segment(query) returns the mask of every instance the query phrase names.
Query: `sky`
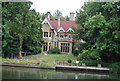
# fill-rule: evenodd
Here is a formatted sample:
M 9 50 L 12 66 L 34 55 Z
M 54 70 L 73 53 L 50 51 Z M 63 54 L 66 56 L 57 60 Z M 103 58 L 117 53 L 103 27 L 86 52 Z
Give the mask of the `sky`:
M 74 12 L 74 13 L 84 5 L 84 1 L 86 0 L 29 0 L 34 3 L 33 4 L 31 7 L 31 9 L 35 9 L 37 12 L 42 13 L 46 13 L 48 10 L 52 15 L 55 14 L 56 10 L 59 10 L 63 15 L 64 16 L 68 15 L 68 17 L 70 12 Z

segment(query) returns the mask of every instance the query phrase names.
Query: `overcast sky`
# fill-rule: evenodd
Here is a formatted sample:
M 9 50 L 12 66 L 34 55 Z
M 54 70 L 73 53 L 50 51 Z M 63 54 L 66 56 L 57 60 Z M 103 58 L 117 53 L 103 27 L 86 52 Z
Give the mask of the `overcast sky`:
M 29 1 L 33 2 L 33 4 L 31 8 L 32 9 L 34 9 L 38 12 L 43 13 L 47 13 L 45 12 L 50 11 L 52 15 L 53 14 L 54 14 L 56 10 L 62 11 L 61 12 L 63 15 L 64 16 L 68 15 L 68 17 L 70 12 L 75 12 L 76 10 L 81 8 L 84 4 L 84 1 L 86 0 L 31 0 Z

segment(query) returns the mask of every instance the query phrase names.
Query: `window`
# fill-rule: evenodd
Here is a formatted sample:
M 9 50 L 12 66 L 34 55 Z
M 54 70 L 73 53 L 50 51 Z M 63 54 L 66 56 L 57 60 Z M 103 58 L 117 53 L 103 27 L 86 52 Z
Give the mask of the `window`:
M 56 42 L 54 42 L 54 47 L 56 47 Z
M 68 43 L 61 43 L 61 52 L 69 52 L 69 48 L 70 44 Z
M 43 51 L 47 51 L 48 42 L 47 44 L 47 42 L 43 44 Z
M 70 38 L 72 38 L 72 35 L 70 34 L 67 36 Z
M 44 37 L 48 37 L 48 32 L 44 32 Z
M 60 33 L 60 38 L 63 38 L 64 36 L 64 34 L 62 33 Z
M 63 32 L 63 30 L 60 30 L 60 32 Z
M 51 37 L 51 31 L 49 34 L 49 37 Z
M 51 48 L 51 43 L 49 43 L 49 51 Z

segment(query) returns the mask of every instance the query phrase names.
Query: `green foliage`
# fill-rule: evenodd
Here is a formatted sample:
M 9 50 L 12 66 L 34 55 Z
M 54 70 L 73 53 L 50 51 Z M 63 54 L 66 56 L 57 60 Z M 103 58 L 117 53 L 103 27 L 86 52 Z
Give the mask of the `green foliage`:
M 44 14 L 44 13 L 41 14 L 42 18 L 40 19 L 44 20 L 46 17 L 47 19 L 49 14 L 50 20 L 54 21 L 58 20 L 58 18 L 59 16 L 61 21 L 66 21 L 64 20 L 68 21 L 69 19 L 69 17 L 67 15 L 66 17 L 62 16 L 62 14 L 58 9 L 53 16 L 48 10 L 48 12 Z
M 99 53 L 98 55 L 97 51 L 92 52 L 92 50 L 88 49 L 90 50 L 83 50 L 82 54 L 80 54 L 80 60 L 84 59 L 89 60 L 100 60 Z
M 76 21 L 81 27 L 76 30 L 75 29 L 75 33 L 81 33 L 75 36 L 76 39 L 82 39 L 86 42 L 82 44 L 79 45 L 84 47 L 80 49 L 83 50 L 90 50 L 90 54 L 96 52 L 96 50 L 98 54 L 99 54 L 102 61 L 109 61 L 119 62 L 120 60 L 120 35 L 119 37 L 120 29 L 120 14 L 119 16 L 120 11 L 120 7 L 117 6 L 120 6 L 120 2 L 102 2 L 98 4 L 97 2 L 88 2 L 79 10 L 81 11 L 77 13 Z M 81 28 L 81 32 L 80 30 Z
M 42 43 L 42 33 L 40 29 L 41 29 L 41 24 L 40 20 L 39 20 L 41 16 L 34 10 L 30 10 L 31 4 L 33 3 L 29 2 L 23 2 L 25 3 L 17 2 L 16 3 L 10 2 L 6 2 L 2 3 L 2 12 L 3 24 L 2 28 L 3 32 L 3 41 L 2 39 L 3 43 L 3 54 L 4 54 L 3 56 L 11 53 L 8 52 L 24 51 L 24 52 L 28 50 L 29 51 L 37 51 L 37 52 L 41 50 L 41 47 L 40 47 Z M 26 47 L 28 48 L 25 48 Z M 24 48 L 26 49 L 23 49 Z
M 55 48 L 51 48 L 49 51 L 49 53 L 56 54 L 60 54 L 60 49 L 56 47 Z
M 55 15 L 59 17 L 63 15 L 62 14 L 58 9 L 55 13 Z
M 41 50 L 41 46 L 43 42 L 42 37 L 42 35 L 41 26 L 42 28 L 41 23 L 39 20 L 40 16 L 39 14 L 34 11 L 36 10 L 31 10 L 31 17 L 32 15 L 31 19 L 31 23 L 33 23 L 31 25 L 32 29 L 31 29 L 29 34 L 31 35 L 29 36 L 25 39 L 24 44 L 25 44 L 24 47 L 25 50 L 24 51 L 38 52 L 41 52 L 42 48 Z M 32 19 L 33 18 L 34 16 L 34 19 Z M 36 22 L 35 23 L 35 21 L 36 21 Z
M 9 29 L 10 28 L 5 25 L 3 25 L 2 28 L 3 31 L 2 36 L 2 40 L 3 38 L 2 43 L 2 52 L 3 56 L 2 54 L 3 57 L 8 57 L 6 56 L 12 52 L 20 51 L 19 50 L 18 37 L 14 37 L 10 34 Z
M 67 62 L 69 63 L 72 63 L 72 60 L 70 59 L 69 58 Z
M 79 54 L 78 50 L 74 50 L 73 52 L 74 56 L 78 56 Z
M 93 51 L 91 49 L 87 50 L 83 50 L 82 54 L 81 52 L 79 56 L 80 60 L 82 63 L 86 63 L 88 65 L 95 65 L 100 62 L 100 57 L 97 51 Z
M 65 16 L 65 20 L 67 21 L 71 20 L 69 18 L 69 16 Z
M 69 60 L 67 59 L 76 60 L 76 57 L 71 54 L 56 54 L 58 55 L 52 54 L 48 54 L 47 56 L 43 54 L 36 54 L 38 55 L 33 55 L 25 56 L 23 61 L 23 59 L 12 59 L 2 58 L 2 60 L 0 62 L 7 63 L 12 63 L 25 64 L 37 64 L 39 61 L 39 65 L 51 65 L 55 66 L 57 63 L 58 62 L 66 62 Z
M 42 18 L 42 20 L 43 20 L 48 17 L 49 14 L 50 18 L 51 19 L 52 19 L 52 15 L 48 10 L 47 13 L 44 14 L 44 13 L 41 14 Z
M 120 62 L 116 62 L 118 63 L 114 63 L 109 66 L 111 72 L 114 73 L 119 73 L 120 75 Z

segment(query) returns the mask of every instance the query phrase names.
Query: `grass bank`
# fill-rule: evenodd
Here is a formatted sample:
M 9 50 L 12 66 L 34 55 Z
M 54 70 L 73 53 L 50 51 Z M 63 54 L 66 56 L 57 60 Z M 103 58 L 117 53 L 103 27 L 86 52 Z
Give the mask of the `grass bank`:
M 37 55 L 33 55 L 25 56 L 20 59 L 14 58 L 15 59 L 11 59 L 3 58 L 2 61 L 4 63 L 11 63 L 24 64 L 35 64 L 39 63 L 41 65 L 56 65 L 57 62 L 63 62 L 67 63 L 67 62 L 70 58 L 73 62 L 74 61 L 78 58 L 77 57 L 71 54 L 49 54 L 45 55 L 43 54 L 39 54 Z

